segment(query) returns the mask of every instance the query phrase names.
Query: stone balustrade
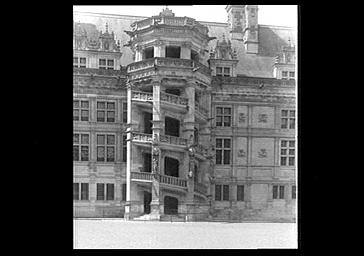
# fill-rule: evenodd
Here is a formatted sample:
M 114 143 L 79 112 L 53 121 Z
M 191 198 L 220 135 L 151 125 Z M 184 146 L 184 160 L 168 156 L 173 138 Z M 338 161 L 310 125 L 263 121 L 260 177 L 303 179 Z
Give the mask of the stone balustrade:
M 153 99 L 153 93 L 144 92 L 140 91 L 132 91 L 132 98 L 133 100 L 137 100 L 152 101 Z
M 124 77 L 125 73 L 124 75 L 121 70 L 105 69 L 87 68 L 83 68 L 73 67 L 73 71 L 75 75 L 93 75 L 102 76 L 119 77 Z
M 132 63 L 127 66 L 127 72 L 133 72 L 143 70 L 149 68 L 154 67 L 155 63 L 154 57 L 150 59 L 146 59 L 141 61 L 135 62 Z
M 164 175 L 158 175 L 159 177 L 158 179 L 160 183 L 165 184 L 177 186 L 185 188 L 187 187 L 187 180 L 176 177 Z
M 175 145 L 179 145 L 186 146 L 187 144 L 187 139 L 182 138 L 173 136 L 165 135 L 160 135 L 159 137 L 159 141 L 163 143 L 166 143 Z
M 153 173 L 145 172 L 131 172 L 131 179 L 135 179 L 142 180 L 152 181 L 153 179 L 153 175 L 154 175 Z
M 153 141 L 152 134 L 147 134 L 143 133 L 133 132 L 132 135 L 132 139 L 133 141 L 142 142 L 151 142 Z
M 171 94 L 165 93 L 161 93 L 161 95 L 160 100 L 163 101 L 174 104 L 182 105 L 186 106 L 188 103 L 188 99 L 183 97 L 178 96 Z

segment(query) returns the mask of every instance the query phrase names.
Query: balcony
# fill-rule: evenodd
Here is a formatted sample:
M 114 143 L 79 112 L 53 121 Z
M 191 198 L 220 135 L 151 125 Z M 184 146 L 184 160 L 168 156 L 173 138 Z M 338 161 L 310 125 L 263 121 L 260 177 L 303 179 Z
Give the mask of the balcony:
M 199 183 L 195 182 L 194 185 L 194 192 L 195 192 L 205 195 L 207 194 L 207 186 L 201 183 Z
M 152 135 L 153 134 L 148 134 L 136 132 L 133 132 L 132 135 L 132 141 L 138 143 L 152 143 L 153 140 Z
M 151 173 L 147 172 L 131 172 L 131 179 L 134 181 L 149 182 L 153 181 L 154 178 L 162 184 L 164 184 L 176 187 L 183 188 L 183 189 L 187 188 L 187 180 L 176 177 L 158 174 Z
M 87 68 L 83 68 L 73 67 L 73 71 L 74 75 L 89 75 L 98 76 L 117 77 L 124 77 L 125 75 L 125 73 L 120 70 L 104 69 Z
M 138 91 L 132 91 L 132 100 L 143 101 L 148 101 L 152 102 L 153 100 L 153 93 L 144 92 Z
M 161 143 L 165 143 L 173 145 L 182 146 L 186 146 L 187 144 L 187 139 L 182 138 L 173 136 L 165 135 L 161 135 L 159 136 L 159 140 Z
M 187 110 L 186 106 L 188 105 L 188 99 L 183 97 L 178 96 L 171 94 L 165 93 L 161 93 L 160 96 L 160 100 L 162 104 L 162 107 L 164 107 L 170 110 L 182 112 L 186 112 Z

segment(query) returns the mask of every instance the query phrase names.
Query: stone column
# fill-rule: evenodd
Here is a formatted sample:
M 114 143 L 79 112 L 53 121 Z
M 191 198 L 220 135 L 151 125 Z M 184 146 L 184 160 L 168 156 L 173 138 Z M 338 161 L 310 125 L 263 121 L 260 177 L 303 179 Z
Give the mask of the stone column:
M 181 59 L 191 59 L 191 43 L 189 42 L 184 42 L 181 47 L 181 51 L 180 56 Z
M 132 218 L 131 207 L 131 179 L 132 157 L 132 141 L 131 143 L 132 135 L 132 127 L 130 126 L 132 122 L 132 85 L 131 83 L 127 83 L 127 104 L 128 108 L 127 119 L 128 125 L 129 125 L 126 130 L 127 138 L 127 151 L 126 172 L 126 194 L 125 215 L 125 219 L 128 220 Z

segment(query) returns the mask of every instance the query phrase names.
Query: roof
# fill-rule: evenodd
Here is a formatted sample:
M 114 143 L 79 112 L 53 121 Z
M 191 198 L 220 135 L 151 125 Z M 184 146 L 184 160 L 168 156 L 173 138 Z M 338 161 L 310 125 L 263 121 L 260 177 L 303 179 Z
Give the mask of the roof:
M 259 41 L 259 47 L 258 54 L 246 54 L 243 42 L 235 40 L 231 40 L 232 48 L 237 50 L 237 58 L 239 61 L 237 65 L 237 74 L 242 76 L 265 77 L 273 77 L 273 66 L 275 62 L 275 58 L 279 53 L 283 46 L 288 46 L 288 40 L 295 42 L 296 34 L 292 28 L 279 26 L 259 25 L 258 35 Z M 149 17 L 123 15 L 74 12 L 74 22 L 88 23 L 82 24 L 85 28 L 88 34 L 95 28 L 100 31 L 105 31 L 105 23 L 108 23 L 110 34 L 113 30 L 116 40 L 120 40 L 122 46 L 129 41 L 129 37 L 123 30 L 130 30 L 130 26 L 133 22 L 144 19 Z M 208 27 L 210 36 L 214 36 L 221 41 L 224 33 L 228 39 L 229 31 L 227 23 L 197 21 Z M 120 61 L 124 67 L 132 62 L 132 50 L 128 47 L 121 47 L 122 56 Z M 209 41 L 208 50 L 215 47 L 216 40 Z M 206 62 L 209 56 L 206 54 L 203 61 Z

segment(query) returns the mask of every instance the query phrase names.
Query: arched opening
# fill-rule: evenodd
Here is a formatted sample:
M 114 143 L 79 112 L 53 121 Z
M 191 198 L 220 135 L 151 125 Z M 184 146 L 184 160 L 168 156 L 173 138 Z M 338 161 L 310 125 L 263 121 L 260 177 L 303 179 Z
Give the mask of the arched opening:
M 173 136 L 178 137 L 179 137 L 179 135 L 180 121 L 176 119 L 168 117 L 165 117 L 165 135 Z
M 154 58 L 154 47 L 148 47 L 150 48 L 146 48 L 144 51 L 144 59 L 147 59 Z
M 169 196 L 165 196 L 164 199 L 164 214 L 178 214 L 178 199 L 174 197 Z
M 165 175 L 177 177 L 179 177 L 179 161 L 175 159 L 169 157 L 165 157 L 164 160 L 164 171 Z
M 144 191 L 144 213 L 146 214 L 150 214 L 151 210 L 150 204 L 152 199 L 152 196 L 150 192 Z

